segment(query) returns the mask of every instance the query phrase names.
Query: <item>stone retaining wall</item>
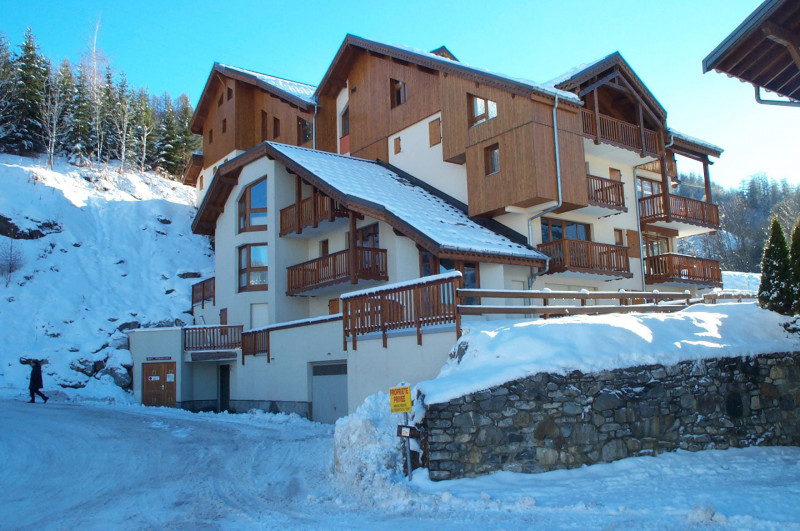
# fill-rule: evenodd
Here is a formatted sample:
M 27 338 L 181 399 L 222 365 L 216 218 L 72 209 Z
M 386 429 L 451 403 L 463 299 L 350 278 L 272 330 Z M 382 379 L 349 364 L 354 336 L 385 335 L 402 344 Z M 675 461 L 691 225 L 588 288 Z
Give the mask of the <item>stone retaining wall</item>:
M 566 375 L 542 373 L 440 404 L 426 405 L 423 446 L 431 480 L 440 480 L 484 474 L 499 470 L 535 473 L 681 449 L 693 451 L 757 445 L 800 445 L 800 353 L 778 353 L 749 358 L 725 358 L 682 362 L 673 366 L 642 366 L 586 374 L 576 371 Z

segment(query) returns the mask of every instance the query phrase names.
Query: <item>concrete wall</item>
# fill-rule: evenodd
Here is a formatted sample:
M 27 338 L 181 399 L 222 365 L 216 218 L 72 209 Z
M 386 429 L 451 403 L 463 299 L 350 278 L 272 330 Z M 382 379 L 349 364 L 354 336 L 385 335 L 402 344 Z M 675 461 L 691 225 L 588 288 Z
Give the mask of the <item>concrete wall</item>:
M 578 371 L 565 375 L 540 373 L 440 404 L 427 405 L 423 425 L 427 431 L 427 457 L 431 480 L 438 480 L 480 475 L 499 470 L 533 473 L 612 461 L 632 456 L 651 455 L 681 449 L 693 451 L 757 445 L 800 445 L 800 352 L 762 355 L 754 358 L 725 358 L 685 361 L 672 366 L 642 366 L 584 374 Z

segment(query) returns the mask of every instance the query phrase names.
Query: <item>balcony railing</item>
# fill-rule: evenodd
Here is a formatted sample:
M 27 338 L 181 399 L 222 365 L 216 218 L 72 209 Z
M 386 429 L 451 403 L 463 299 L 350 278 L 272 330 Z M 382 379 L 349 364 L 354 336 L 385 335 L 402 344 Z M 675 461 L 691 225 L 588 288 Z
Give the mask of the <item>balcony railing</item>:
M 574 270 L 592 273 L 610 273 L 630 275 L 629 261 L 626 247 L 581 240 L 567 239 L 561 239 L 537 245 L 539 250 L 551 258 L 550 265 L 550 272 L 559 272 L 567 270 Z
M 588 190 L 588 198 L 590 203 L 619 210 L 625 210 L 624 191 L 623 182 L 587 174 Z
M 595 116 L 595 112 L 587 109 L 581 109 L 584 136 L 595 138 L 607 143 L 636 151 L 642 151 L 642 140 L 644 140 L 644 152 L 654 156 L 659 155 L 658 137 L 656 132 L 645 128 L 641 132 L 639 126 L 600 113 L 598 120 Z M 597 130 L 599 120 L 599 135 Z
M 331 221 L 337 217 L 347 217 L 347 211 L 341 207 L 329 197 L 318 193 L 316 197 L 315 209 L 311 207 L 314 202 L 314 196 L 301 200 L 300 204 L 299 223 L 299 228 L 302 228 L 314 225 L 314 220 L 319 221 L 329 220 Z M 283 236 L 298 230 L 298 219 L 297 204 L 293 204 L 280 210 L 280 231 L 279 235 Z
M 396 287 L 386 286 L 366 294 L 342 297 L 344 346 L 345 351 L 349 337 L 352 341 L 353 350 L 357 350 L 357 336 L 373 332 L 382 332 L 383 346 L 387 347 L 387 331 L 408 328 L 417 330 L 417 344 L 422 344 L 422 328 L 452 323 L 456 323 L 456 332 L 460 332 L 460 325 L 456 309 L 456 290 L 461 282 L 461 275 L 457 272 L 421 279 L 413 283 L 404 283 Z
M 240 325 L 233 326 L 223 325 L 217 326 L 209 326 L 189 327 L 183 328 L 184 338 L 184 351 L 212 350 L 235 349 L 241 347 L 241 339 L 243 327 Z
M 192 307 L 199 304 L 203 309 L 206 301 L 211 301 L 215 305 L 215 276 L 197 283 L 192 286 Z
M 708 227 L 719 227 L 719 214 L 717 205 L 690 198 L 674 195 L 669 195 L 669 203 L 671 220 Z M 640 216 L 642 223 L 650 223 L 662 221 L 668 221 L 664 198 L 664 194 L 658 194 L 639 198 Z
M 349 250 L 345 250 L 302 263 L 288 268 L 288 283 L 287 294 L 292 295 L 300 292 L 323 287 L 345 281 L 351 278 L 351 272 Z M 366 248 L 358 247 L 354 249 L 356 270 L 353 276 L 360 280 L 388 280 L 387 259 L 387 253 L 385 249 Z
M 697 284 L 711 286 L 722 286 L 722 279 L 718 261 L 714 260 L 672 253 L 668 253 L 645 258 L 645 276 L 646 282 L 652 284 L 670 282 Z

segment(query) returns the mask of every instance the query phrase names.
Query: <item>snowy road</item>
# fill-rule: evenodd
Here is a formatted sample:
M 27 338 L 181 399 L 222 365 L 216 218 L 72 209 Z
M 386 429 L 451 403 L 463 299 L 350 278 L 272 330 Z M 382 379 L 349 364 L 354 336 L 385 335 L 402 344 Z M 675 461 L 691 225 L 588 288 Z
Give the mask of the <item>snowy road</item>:
M 333 428 L 292 417 L 261 414 L 235 415 L 193 414 L 179 410 L 58 402 L 28 404 L 20 398 L 0 400 L 0 529 L 403 529 L 655 528 L 660 529 L 701 528 L 711 524 L 718 528 L 800 529 L 800 464 L 800 448 L 756 448 L 691 454 L 683 452 L 532 476 L 502 473 L 487 478 L 431 483 L 419 472 L 410 488 L 400 477 L 371 484 L 352 484 L 333 474 Z

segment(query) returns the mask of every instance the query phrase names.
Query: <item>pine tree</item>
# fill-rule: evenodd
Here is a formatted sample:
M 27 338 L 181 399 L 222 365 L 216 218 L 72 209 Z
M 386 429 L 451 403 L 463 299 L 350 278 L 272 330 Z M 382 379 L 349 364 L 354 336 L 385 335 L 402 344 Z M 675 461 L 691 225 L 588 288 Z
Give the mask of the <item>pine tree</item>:
M 54 158 L 57 146 L 63 138 L 64 115 L 68 99 L 68 95 L 62 92 L 63 86 L 60 77 L 62 74 L 62 69 L 49 74 L 45 89 L 44 100 L 42 105 L 40 118 L 42 125 L 42 141 L 45 146 L 45 151 L 47 155 L 47 167 L 52 168 Z
M 84 65 L 79 65 L 75 79 L 71 103 L 70 126 L 65 143 L 70 162 L 79 165 L 84 165 L 88 163 L 91 157 L 92 149 L 92 106 L 89 82 Z
M 8 151 L 10 147 L 10 137 L 16 126 L 14 109 L 15 97 L 14 87 L 15 67 L 12 54 L 7 40 L 4 34 L 0 33 L 0 152 Z
M 800 314 L 800 216 L 797 221 L 791 233 L 790 260 L 791 279 L 792 295 L 793 299 L 792 304 L 792 310 L 794 314 Z
M 163 96 L 157 100 L 160 106 L 159 113 L 159 125 L 157 129 L 157 139 L 156 144 L 157 160 L 156 167 L 164 171 L 173 175 L 177 175 L 182 169 L 181 163 L 182 151 L 180 139 L 178 133 L 178 125 L 175 110 L 169 94 L 165 92 Z
M 120 173 L 124 172 L 125 164 L 129 156 L 129 148 L 131 144 L 131 127 L 134 108 L 133 107 L 132 94 L 129 88 L 124 74 L 121 74 L 119 82 L 114 89 L 113 100 L 113 106 L 109 109 L 109 113 L 112 126 L 113 136 L 116 145 L 115 156 L 120 162 Z
M 59 68 L 57 75 L 58 90 L 64 99 L 64 110 L 59 129 L 59 137 L 57 138 L 56 153 L 63 155 L 69 155 L 69 146 L 68 142 L 74 125 L 74 93 L 75 89 L 73 71 L 69 60 L 64 59 Z
M 154 157 L 153 137 L 156 127 L 153 108 L 150 104 L 148 92 L 144 89 L 140 89 L 135 97 L 132 130 L 133 143 L 132 148 L 135 153 L 133 157 L 136 161 L 140 172 L 144 172 L 146 168 L 151 168 Z
M 15 80 L 16 86 L 16 98 L 15 109 L 17 128 L 12 135 L 12 148 L 19 153 L 37 153 L 44 151 L 44 144 L 42 140 L 42 128 L 41 117 L 44 101 L 45 89 L 49 75 L 49 65 L 45 58 L 39 53 L 39 49 L 32 31 L 28 29 L 24 38 L 19 55 L 15 58 L 16 70 Z
M 791 313 L 792 301 L 792 291 L 789 251 L 783 231 L 777 218 L 773 218 L 770 230 L 770 236 L 764 248 L 761 266 L 761 283 L 759 287 L 758 299 L 761 307 L 787 315 Z

